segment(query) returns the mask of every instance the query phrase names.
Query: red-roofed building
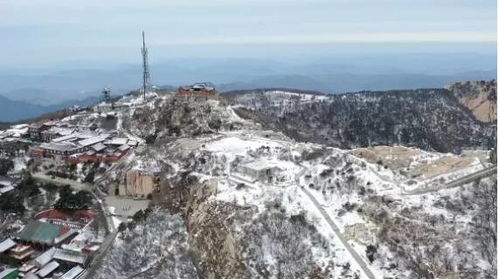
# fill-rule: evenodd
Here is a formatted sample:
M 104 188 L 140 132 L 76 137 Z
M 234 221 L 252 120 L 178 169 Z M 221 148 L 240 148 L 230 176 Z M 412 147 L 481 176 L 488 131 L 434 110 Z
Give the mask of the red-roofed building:
M 177 92 L 177 95 L 186 96 L 192 95 L 203 96 L 210 96 L 215 95 L 216 91 L 215 88 L 209 86 L 205 83 L 196 83 L 196 84 L 189 86 L 180 87 Z

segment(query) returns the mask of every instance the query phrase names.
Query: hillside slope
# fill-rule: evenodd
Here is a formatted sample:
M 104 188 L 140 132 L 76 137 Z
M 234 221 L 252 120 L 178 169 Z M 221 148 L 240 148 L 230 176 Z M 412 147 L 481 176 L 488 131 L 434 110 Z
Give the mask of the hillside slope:
M 497 89 L 496 80 L 489 81 L 479 81 L 469 82 L 471 81 L 455 83 L 447 87 L 449 91 L 450 91 L 454 94 L 461 104 L 470 109 L 475 117 L 479 120 L 485 122 L 495 122 L 497 117 Z
M 118 130 L 148 140 L 101 184 L 103 191 L 121 179 L 128 170 L 158 173 L 159 185 L 151 197 L 155 208 L 149 216 L 125 228 L 104 260 L 96 278 L 299 278 L 320 279 L 374 278 L 489 278 L 495 272 L 496 262 L 494 237 L 496 225 L 495 215 L 496 181 L 494 177 L 460 187 L 438 190 L 440 186 L 492 165 L 474 154 L 464 155 L 445 154 L 398 146 L 391 146 L 346 150 L 313 143 L 298 142 L 277 131 L 268 130 L 252 121 L 239 118 L 223 99 L 187 98 L 164 95 L 150 98 L 145 104 L 138 98 L 129 100 L 130 106 L 116 112 Z M 242 95 L 241 100 L 259 107 L 266 100 L 265 107 L 281 106 L 294 110 L 305 105 L 328 103 L 329 96 L 272 92 L 273 97 L 255 101 L 254 96 Z M 455 113 L 453 109 L 441 110 L 437 117 L 461 119 L 446 113 Z M 431 186 L 431 190 L 418 195 L 410 194 Z M 300 98 L 299 102 L 289 100 L 289 95 Z M 464 141 L 472 134 L 462 134 Z M 487 152 L 475 151 L 483 156 Z M 276 105 L 276 95 L 281 97 Z
M 276 129 L 297 140 L 315 142 L 337 147 L 350 148 L 380 145 L 399 145 L 414 146 L 427 150 L 457 153 L 464 149 L 486 149 L 494 146 L 496 127 L 479 121 L 445 89 L 419 89 L 417 90 L 403 90 L 351 93 L 339 95 L 311 95 L 277 90 L 233 92 L 226 95 L 241 116 L 255 120 L 270 129 Z

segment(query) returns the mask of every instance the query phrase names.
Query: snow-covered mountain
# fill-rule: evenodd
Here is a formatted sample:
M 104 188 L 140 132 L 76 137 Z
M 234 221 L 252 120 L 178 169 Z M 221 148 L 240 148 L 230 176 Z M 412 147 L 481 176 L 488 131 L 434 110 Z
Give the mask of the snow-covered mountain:
M 324 144 L 335 147 L 348 148 L 398 144 L 443 152 L 459 153 L 462 149 L 487 149 L 495 146 L 496 123 L 484 123 L 476 118 L 469 110 L 459 103 L 458 99 L 446 89 L 419 89 L 417 90 L 405 90 L 351 93 L 339 95 L 313 95 L 296 91 L 292 92 L 280 90 L 263 90 L 232 92 L 226 96 L 241 115 L 261 123 L 267 128 L 281 131 L 294 139 Z
M 368 93 L 334 97 L 286 92 L 240 95 L 228 102 L 221 98 L 196 98 L 151 94 L 146 102 L 140 97 L 127 97 L 113 114 L 120 132 L 139 139 L 143 144 L 100 185 L 104 191 L 130 169 L 159 172 L 159 187 L 152 197 L 155 207 L 149 215 L 121 233 L 96 274 L 97 278 L 488 278 L 495 273 L 496 177 L 485 177 L 479 181 L 454 187 L 450 182 L 489 167 L 488 151 L 479 149 L 485 140 L 493 140 L 493 127 L 479 125 L 467 115 L 456 109 L 453 101 L 437 90 L 408 93 Z M 397 145 L 405 141 L 389 141 L 390 146 L 343 149 L 322 144 L 320 140 L 304 142 L 290 137 L 287 129 L 269 130 L 282 121 L 307 140 L 323 132 L 322 125 L 352 121 L 345 112 L 352 111 L 360 118 L 361 111 L 371 118 L 378 117 L 377 125 L 363 127 L 371 137 L 371 144 L 384 143 L 379 139 L 397 113 L 409 113 L 411 105 L 414 110 L 408 120 L 393 125 L 398 130 L 409 130 L 411 138 L 417 139 L 421 120 L 439 137 L 447 131 L 460 150 L 470 147 L 478 150 L 463 152 L 459 155 Z M 258 117 L 241 118 L 235 110 L 247 115 L 256 111 L 266 115 L 270 126 L 258 122 Z M 361 138 L 355 136 L 342 139 L 351 141 L 353 146 L 360 146 Z M 321 113 L 327 109 L 334 115 L 344 115 L 334 120 Z M 420 111 L 433 111 L 434 117 L 418 117 Z M 399 111 L 391 113 L 384 104 L 401 107 Z M 427 132 L 416 143 L 430 143 Z M 446 120 L 447 128 L 439 128 L 437 121 Z M 459 138 L 450 131 L 457 127 L 461 133 Z M 334 114 L 337 109 L 343 114 Z

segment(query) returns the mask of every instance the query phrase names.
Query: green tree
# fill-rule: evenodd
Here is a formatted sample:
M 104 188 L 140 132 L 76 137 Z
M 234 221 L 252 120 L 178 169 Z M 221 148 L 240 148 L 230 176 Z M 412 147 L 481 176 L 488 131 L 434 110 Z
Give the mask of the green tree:
M 29 197 L 34 196 L 40 194 L 40 191 L 37 186 L 35 180 L 30 176 L 32 175 L 27 175 L 20 183 L 18 186 L 18 189 L 24 197 Z
M 8 172 L 9 171 L 14 168 L 14 163 L 12 160 L 4 158 L 0 158 L 0 175 L 6 175 Z
M 87 191 L 80 191 L 73 193 L 69 185 L 65 185 L 60 189 L 59 193 L 60 197 L 54 205 L 54 208 L 61 209 L 73 210 L 77 210 L 88 209 L 92 204 L 92 195 Z
M 9 192 L 0 196 L 0 210 L 4 212 L 23 214 L 25 212 L 25 208 L 23 204 L 23 198 L 18 196 L 11 192 Z

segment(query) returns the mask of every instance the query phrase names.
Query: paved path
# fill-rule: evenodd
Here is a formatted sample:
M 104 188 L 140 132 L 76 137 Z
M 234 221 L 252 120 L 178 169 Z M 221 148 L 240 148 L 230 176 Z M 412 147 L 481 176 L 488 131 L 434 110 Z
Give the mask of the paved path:
M 476 180 L 494 175 L 497 173 L 497 169 L 495 165 L 494 166 L 481 170 L 471 174 L 465 176 L 451 182 L 447 183 L 444 187 L 445 188 L 451 188 L 460 186 L 466 184 L 470 183 Z
M 320 212 L 325 219 L 336 235 L 340 240 L 347 250 L 352 256 L 357 263 L 361 268 L 366 278 L 372 279 L 376 278 L 368 266 L 361 257 L 351 246 L 348 242 L 343 236 L 339 228 L 330 217 L 328 213 L 324 210 L 317 200 L 306 188 L 302 187 L 298 187 L 301 191 L 307 195 L 312 202 Z
M 471 183 L 477 180 L 497 174 L 497 166 L 496 165 L 489 167 L 473 173 L 457 179 L 453 181 L 447 183 L 443 185 L 433 186 L 422 188 L 416 189 L 407 193 L 407 195 L 418 195 L 427 193 L 434 192 L 444 189 L 455 188 L 466 184 Z
M 114 241 L 119 232 L 117 229 L 111 233 L 106 236 L 106 238 L 96 253 L 92 258 L 88 265 L 88 269 L 87 267 L 88 272 L 85 277 L 86 278 L 92 278 L 96 275 L 96 271 L 97 271 L 104 258 L 104 257 L 109 249 L 111 248 Z

